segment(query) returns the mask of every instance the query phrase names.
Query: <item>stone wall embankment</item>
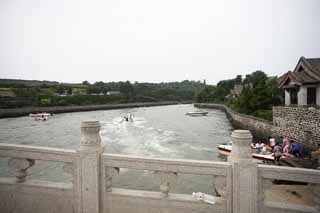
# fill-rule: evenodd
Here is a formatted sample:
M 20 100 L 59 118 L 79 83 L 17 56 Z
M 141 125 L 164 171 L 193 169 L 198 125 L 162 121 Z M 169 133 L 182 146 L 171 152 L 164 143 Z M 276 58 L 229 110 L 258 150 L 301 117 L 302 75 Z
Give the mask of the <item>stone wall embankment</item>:
M 290 106 L 290 107 L 279 106 L 277 107 L 273 107 L 273 125 L 279 128 L 279 134 L 294 139 L 298 141 L 304 141 L 307 145 L 314 146 L 312 148 L 318 144 L 320 144 L 320 110 L 312 107 L 294 107 Z M 308 145 L 308 140 L 310 142 Z
M 0 109 L 0 118 L 13 117 L 25 116 L 31 113 L 37 113 L 41 112 L 54 113 L 78 112 L 83 111 L 105 110 L 106 110 L 127 108 L 142 107 L 160 106 L 167 105 L 183 104 L 190 103 L 192 102 L 181 102 L 169 101 L 167 102 L 155 102 L 139 103 L 117 104 L 92 105 L 74 106 L 66 106 L 44 107 L 34 107 L 24 108 L 4 109 Z
M 224 111 L 235 129 L 246 129 L 250 130 L 253 135 L 255 140 L 256 140 L 260 139 L 265 141 L 266 140 L 271 136 L 278 137 L 277 131 L 277 127 L 273 126 L 272 122 L 252 116 L 247 115 L 235 112 L 223 105 L 219 104 L 211 104 L 197 103 L 196 102 L 195 107 L 203 108 L 207 108 L 218 109 Z
M 196 107 L 208 108 L 212 108 L 221 110 L 225 112 L 228 118 L 232 124 L 234 128 L 242 129 L 246 129 L 250 130 L 256 139 L 261 139 L 266 140 L 270 136 L 276 138 L 276 141 L 281 141 L 282 137 L 287 137 L 291 140 L 294 140 L 302 144 L 303 147 L 309 150 L 314 150 L 317 148 L 317 144 L 320 144 L 320 109 L 315 108 L 301 107 L 297 107 L 289 106 L 291 107 L 277 106 L 273 107 L 273 122 L 262 119 L 256 117 L 243 114 L 235 112 L 223 105 L 217 104 L 195 104 Z

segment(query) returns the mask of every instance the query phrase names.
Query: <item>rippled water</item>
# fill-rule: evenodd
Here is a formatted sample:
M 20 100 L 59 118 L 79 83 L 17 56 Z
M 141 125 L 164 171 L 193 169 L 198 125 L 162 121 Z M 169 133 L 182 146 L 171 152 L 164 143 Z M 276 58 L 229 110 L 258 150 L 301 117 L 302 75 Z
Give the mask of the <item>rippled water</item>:
M 153 157 L 177 158 L 182 159 L 215 160 L 225 160 L 219 156 L 216 148 L 218 144 L 230 141 L 232 127 L 223 112 L 216 110 L 209 110 L 208 116 L 198 117 L 185 116 L 185 112 L 197 110 L 191 105 L 174 105 L 172 106 L 166 106 L 128 109 L 82 112 L 58 114 L 47 121 L 43 122 L 36 121 L 29 117 L 0 119 L 0 143 L 21 144 L 77 149 L 80 141 L 80 125 L 82 120 L 99 120 L 101 124 L 101 129 L 100 134 L 107 153 L 117 153 Z M 140 188 L 154 190 L 158 188 L 158 184 L 156 176 L 146 172 L 142 172 L 122 170 L 121 174 L 115 181 L 115 185 L 128 188 Z M 194 178 L 187 175 L 179 175 L 179 177 L 173 179 L 173 189 L 179 192 L 189 192 L 195 189 L 204 191 L 208 191 L 208 187 L 212 182 L 209 177 Z M 67 178 L 61 171 L 61 165 L 58 163 L 38 162 L 30 171 L 31 178 L 46 179 L 57 181 L 63 180 Z M 134 114 L 134 122 L 123 122 L 123 116 L 129 112 Z M 5 161 L 1 161 L 0 176 L 8 174 L 7 166 Z

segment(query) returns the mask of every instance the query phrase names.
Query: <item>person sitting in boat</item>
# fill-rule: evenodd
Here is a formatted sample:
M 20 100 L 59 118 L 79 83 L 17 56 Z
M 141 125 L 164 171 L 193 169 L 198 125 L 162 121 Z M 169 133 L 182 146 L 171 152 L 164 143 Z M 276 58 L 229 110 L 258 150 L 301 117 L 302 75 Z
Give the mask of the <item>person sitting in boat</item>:
M 292 141 L 291 145 L 291 149 L 292 153 L 295 157 L 299 157 L 300 155 L 300 146 L 297 142 L 293 141 Z
M 257 153 L 261 153 L 264 146 L 265 146 L 264 143 L 263 143 L 260 141 L 258 141 L 255 145 L 256 154 Z
M 280 165 L 280 159 L 282 155 L 281 151 L 281 147 L 280 147 L 279 143 L 276 143 L 276 144 L 273 149 L 274 157 L 275 162 L 279 165 Z
M 269 137 L 269 144 L 272 149 L 273 149 L 273 148 L 275 145 L 275 139 L 273 137 Z
M 282 144 L 281 145 L 283 149 L 289 142 L 288 138 L 286 137 L 285 136 L 282 140 Z
M 124 115 L 124 120 L 128 122 L 129 121 L 129 117 L 126 115 L 125 117 Z
M 289 153 L 290 149 L 290 143 L 288 139 L 289 138 L 284 138 L 283 143 L 283 152 L 285 153 Z

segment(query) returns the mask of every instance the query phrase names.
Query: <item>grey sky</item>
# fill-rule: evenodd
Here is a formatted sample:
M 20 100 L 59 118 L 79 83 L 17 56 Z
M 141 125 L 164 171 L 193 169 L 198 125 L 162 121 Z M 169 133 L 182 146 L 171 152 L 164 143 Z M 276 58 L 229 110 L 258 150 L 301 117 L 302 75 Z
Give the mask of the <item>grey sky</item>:
M 294 67 L 300 56 L 313 57 L 320 57 L 320 0 L 269 0 L 259 1 L 247 0 L 235 1 L 219 0 L 106 0 L 0 0 L 0 78 L 9 78 L 55 80 L 64 82 L 99 81 L 115 81 L 126 80 L 144 82 L 155 82 L 205 79 L 210 83 L 216 83 L 220 80 L 233 78 L 238 74 L 246 74 L 258 69 L 270 75 L 279 75 Z

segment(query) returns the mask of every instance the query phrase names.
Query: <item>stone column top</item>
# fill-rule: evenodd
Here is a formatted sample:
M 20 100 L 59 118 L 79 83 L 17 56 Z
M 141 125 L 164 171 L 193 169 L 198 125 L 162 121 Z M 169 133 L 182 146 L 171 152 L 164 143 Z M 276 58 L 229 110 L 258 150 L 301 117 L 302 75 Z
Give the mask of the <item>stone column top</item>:
M 100 127 L 100 125 L 99 121 L 82 121 L 81 126 L 81 128 L 95 128 Z
M 80 149 L 87 147 L 101 147 L 101 139 L 99 133 L 100 129 L 100 125 L 99 121 L 82 121 L 81 126 L 81 138 Z
M 252 136 L 252 135 L 249 130 L 234 130 L 231 135 L 232 141 L 232 149 L 231 153 L 228 157 L 228 161 L 231 162 L 245 162 L 250 163 L 252 162 L 251 151 Z
M 239 130 L 234 130 L 231 135 L 231 137 L 234 137 L 243 139 L 247 138 L 245 139 L 252 139 L 252 135 L 249 130 L 245 130 L 237 129 Z

